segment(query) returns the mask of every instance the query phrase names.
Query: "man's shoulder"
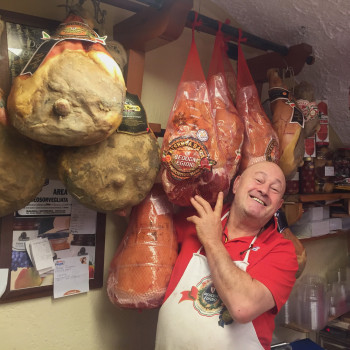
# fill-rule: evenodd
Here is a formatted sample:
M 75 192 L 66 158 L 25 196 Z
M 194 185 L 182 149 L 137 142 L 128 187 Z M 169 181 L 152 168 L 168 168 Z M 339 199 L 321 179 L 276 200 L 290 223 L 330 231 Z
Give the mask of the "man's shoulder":
M 265 243 L 274 246 L 284 247 L 284 249 L 294 249 L 293 243 L 289 240 L 284 237 L 282 233 L 278 232 L 277 228 L 277 224 L 275 218 L 272 218 L 265 229 L 261 235 L 262 238 Z

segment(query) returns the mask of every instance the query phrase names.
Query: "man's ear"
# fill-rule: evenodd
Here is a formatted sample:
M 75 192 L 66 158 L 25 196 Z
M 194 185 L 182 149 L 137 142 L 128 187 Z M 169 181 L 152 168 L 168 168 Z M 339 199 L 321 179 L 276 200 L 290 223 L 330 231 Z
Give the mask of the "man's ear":
M 235 179 L 232 187 L 232 193 L 234 194 L 236 193 L 236 189 L 239 184 L 241 177 L 239 174 Z
M 284 202 L 284 201 L 283 197 L 280 201 L 280 204 L 277 210 L 281 208 Z

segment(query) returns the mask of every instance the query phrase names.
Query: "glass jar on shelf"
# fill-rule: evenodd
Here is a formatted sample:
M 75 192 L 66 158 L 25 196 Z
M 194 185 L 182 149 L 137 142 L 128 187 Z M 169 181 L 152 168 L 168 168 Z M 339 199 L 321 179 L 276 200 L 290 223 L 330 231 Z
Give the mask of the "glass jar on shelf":
M 333 152 L 328 149 L 328 147 L 323 146 L 318 148 L 317 149 L 315 163 L 315 193 L 329 193 L 333 192 L 335 175 L 333 161 Z

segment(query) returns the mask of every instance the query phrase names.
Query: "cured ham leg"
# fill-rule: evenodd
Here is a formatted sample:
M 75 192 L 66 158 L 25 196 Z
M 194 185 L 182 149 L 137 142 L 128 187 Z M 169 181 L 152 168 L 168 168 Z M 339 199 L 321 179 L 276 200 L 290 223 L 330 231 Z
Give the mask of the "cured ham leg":
M 273 114 L 272 119 L 272 125 L 278 136 L 281 154 L 279 164 L 286 178 L 291 180 L 298 168 L 303 162 L 303 158 L 305 151 L 305 147 L 304 142 L 305 138 L 304 127 L 304 119 L 303 114 L 294 100 L 290 93 L 285 87 L 278 73 L 278 69 L 270 69 L 267 74 L 269 85 L 270 106 Z

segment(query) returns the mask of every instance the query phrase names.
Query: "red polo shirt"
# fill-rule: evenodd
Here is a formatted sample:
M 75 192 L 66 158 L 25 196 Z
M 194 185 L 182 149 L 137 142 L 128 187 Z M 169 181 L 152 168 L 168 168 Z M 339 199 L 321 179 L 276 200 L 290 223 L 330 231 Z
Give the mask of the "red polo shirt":
M 294 247 L 292 242 L 284 238 L 277 230 L 277 225 L 274 218 L 265 230 L 259 235 L 254 244 L 254 249 L 251 250 L 249 257 L 249 264 L 247 271 L 251 277 L 261 282 L 269 289 L 273 296 L 277 307 L 261 315 L 252 321 L 254 327 L 262 346 L 266 349 L 270 349 L 272 335 L 274 328 L 274 318 L 276 314 L 287 300 L 295 282 L 295 277 L 298 267 L 297 259 Z M 174 222 L 180 248 L 180 252 L 173 270 L 164 301 L 172 293 L 182 276 L 193 254 L 198 251 L 201 246 L 196 233 L 195 225 L 187 221 L 186 218 L 192 215 L 196 215 L 196 211 L 192 210 L 183 210 L 174 217 Z M 252 236 L 241 237 L 230 240 L 225 243 L 226 232 L 224 232 L 223 237 L 224 244 L 233 261 L 243 260 L 245 254 L 239 254 L 248 248 L 252 240 Z M 229 210 L 230 204 L 224 206 L 223 215 Z M 227 216 L 222 222 L 223 228 L 228 218 Z

